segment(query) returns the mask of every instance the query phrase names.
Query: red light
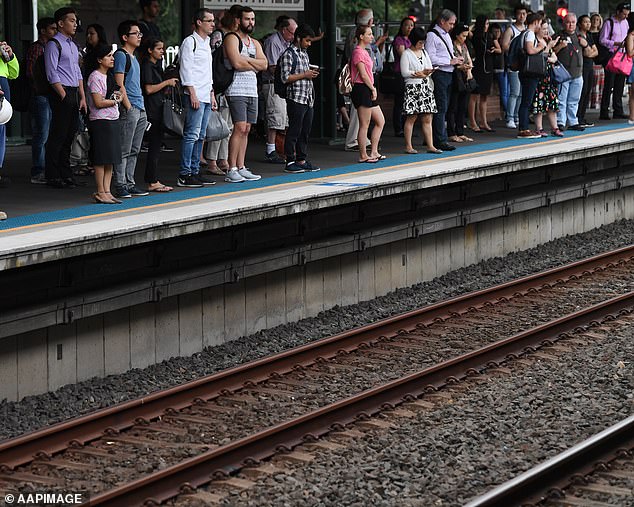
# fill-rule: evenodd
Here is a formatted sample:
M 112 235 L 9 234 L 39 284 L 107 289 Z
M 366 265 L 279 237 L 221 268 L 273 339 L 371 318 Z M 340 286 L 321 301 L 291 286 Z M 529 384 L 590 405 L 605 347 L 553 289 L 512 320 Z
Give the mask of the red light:
M 556 12 L 559 17 L 564 18 L 568 13 L 568 9 L 564 7 L 559 7 Z

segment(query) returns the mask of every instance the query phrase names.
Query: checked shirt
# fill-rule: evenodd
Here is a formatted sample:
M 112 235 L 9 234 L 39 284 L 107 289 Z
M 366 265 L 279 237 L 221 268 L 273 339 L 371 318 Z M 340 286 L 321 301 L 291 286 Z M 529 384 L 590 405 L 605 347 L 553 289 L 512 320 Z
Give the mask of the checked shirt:
M 281 57 L 281 76 L 282 82 L 286 83 L 292 71 L 293 61 L 294 58 L 291 52 L 295 52 L 297 59 L 297 64 L 293 74 L 303 73 L 309 70 L 309 57 L 306 51 L 298 48 L 294 43 Z M 314 104 L 314 89 L 312 80 L 308 79 L 301 79 L 288 84 L 286 95 L 287 100 L 291 100 L 300 104 L 308 105 L 311 108 Z

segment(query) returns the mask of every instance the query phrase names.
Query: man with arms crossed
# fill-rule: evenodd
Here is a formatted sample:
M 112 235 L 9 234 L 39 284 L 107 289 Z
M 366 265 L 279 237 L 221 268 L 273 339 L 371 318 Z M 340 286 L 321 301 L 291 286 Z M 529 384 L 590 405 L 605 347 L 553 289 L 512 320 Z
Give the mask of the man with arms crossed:
M 240 15 L 237 36 L 225 35 L 224 44 L 227 58 L 234 71 L 234 79 L 225 94 L 230 110 L 234 126 L 229 143 L 229 170 L 224 178 L 226 182 L 237 183 L 249 180 L 259 180 L 261 176 L 253 174 L 245 165 L 245 159 L 249 132 L 252 124 L 257 123 L 258 105 L 257 78 L 255 74 L 268 68 L 268 61 L 259 42 L 250 36 L 254 29 L 255 23 L 255 13 L 251 7 L 243 7 Z M 240 52 L 240 40 L 243 44 Z

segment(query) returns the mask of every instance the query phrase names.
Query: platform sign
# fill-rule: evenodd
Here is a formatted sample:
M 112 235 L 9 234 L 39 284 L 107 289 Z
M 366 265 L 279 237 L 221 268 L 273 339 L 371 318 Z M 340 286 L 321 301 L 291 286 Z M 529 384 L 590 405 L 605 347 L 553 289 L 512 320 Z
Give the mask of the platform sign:
M 204 7 L 215 10 L 229 9 L 233 5 L 237 3 L 243 6 L 248 6 L 257 11 L 304 11 L 304 0 L 243 0 L 239 1 L 233 0 L 204 0 Z

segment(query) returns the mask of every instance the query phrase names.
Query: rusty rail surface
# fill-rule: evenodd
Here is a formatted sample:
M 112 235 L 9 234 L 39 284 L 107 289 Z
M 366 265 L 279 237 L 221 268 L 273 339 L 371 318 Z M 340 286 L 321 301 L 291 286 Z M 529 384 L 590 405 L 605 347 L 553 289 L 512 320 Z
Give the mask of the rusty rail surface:
M 153 420 L 159 417 L 169 408 L 178 410 L 189 406 L 197 399 L 209 400 L 225 390 L 235 390 L 244 387 L 245 381 L 258 382 L 270 378 L 272 374 L 284 374 L 299 365 L 306 366 L 314 363 L 316 358 L 332 358 L 341 350 L 348 351 L 355 350 L 360 344 L 369 343 L 384 335 L 395 334 L 402 330 L 412 330 L 419 324 L 425 324 L 459 313 L 463 313 L 491 301 L 503 300 L 551 284 L 559 283 L 593 271 L 634 259 L 634 245 L 619 249 L 479 291 L 473 292 L 307 344 L 303 346 L 210 375 L 203 378 L 103 409 L 0 443 L 0 464 L 12 468 L 29 463 L 37 452 L 52 454 L 66 449 L 71 441 L 85 444 L 101 437 L 105 428 L 121 431 L 133 426 L 138 418 Z
M 634 448 L 634 415 L 597 434 L 530 470 L 505 483 L 485 494 L 469 502 L 465 507 L 507 507 L 511 505 L 535 505 L 549 498 L 549 492 L 557 494 L 559 499 L 565 502 L 565 498 L 560 491 L 570 485 L 572 477 L 576 475 L 583 476 L 595 472 L 596 465 L 608 463 L 617 458 L 617 453 L 621 450 L 629 451 Z
M 631 314 L 634 310 L 634 292 L 623 295 L 563 317 L 424 370 L 327 406 L 289 421 L 276 425 L 256 434 L 243 438 L 122 486 L 92 497 L 90 505 L 122 506 L 159 504 L 179 494 L 184 486 L 195 488 L 210 482 L 215 472 L 230 474 L 250 463 L 272 456 L 285 448 L 291 449 L 295 446 L 318 438 L 332 431 L 337 427 L 346 425 L 415 399 L 425 393 L 466 377 L 473 371 L 478 371 L 524 354 L 539 346 L 545 341 L 549 343 L 572 331 L 599 324 L 603 320 L 612 320 L 623 314 Z M 514 505 L 501 503 L 496 505 Z

